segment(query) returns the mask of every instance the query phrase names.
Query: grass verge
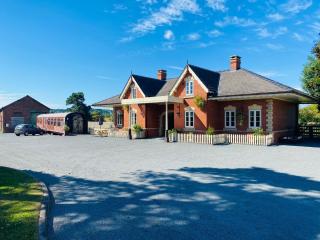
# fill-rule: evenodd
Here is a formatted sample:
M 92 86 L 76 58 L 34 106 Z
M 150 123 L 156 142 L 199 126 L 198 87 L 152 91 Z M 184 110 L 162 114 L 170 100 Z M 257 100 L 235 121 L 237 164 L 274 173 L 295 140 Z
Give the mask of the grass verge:
M 41 187 L 34 178 L 20 171 L 4 167 L 0 167 L 0 239 L 3 240 L 33 240 L 38 239 L 38 220 L 39 212 L 42 196 L 42 191 Z

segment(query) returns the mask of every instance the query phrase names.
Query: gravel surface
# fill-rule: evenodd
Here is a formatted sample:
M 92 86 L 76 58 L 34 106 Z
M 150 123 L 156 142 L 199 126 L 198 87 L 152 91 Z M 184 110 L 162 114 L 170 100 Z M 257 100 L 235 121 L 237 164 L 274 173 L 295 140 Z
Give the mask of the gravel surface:
M 40 136 L 16 137 L 11 134 L 1 134 L 0 139 L 0 165 L 26 170 L 39 178 L 47 184 L 55 199 L 50 237 L 54 239 L 128 239 L 132 240 L 173 239 L 238 239 L 320 239 L 320 144 L 307 144 L 303 146 L 279 146 L 265 147 L 238 145 L 215 146 L 191 144 L 168 144 L 159 139 L 138 140 L 132 141 L 124 139 L 83 136 L 64 137 L 60 136 Z

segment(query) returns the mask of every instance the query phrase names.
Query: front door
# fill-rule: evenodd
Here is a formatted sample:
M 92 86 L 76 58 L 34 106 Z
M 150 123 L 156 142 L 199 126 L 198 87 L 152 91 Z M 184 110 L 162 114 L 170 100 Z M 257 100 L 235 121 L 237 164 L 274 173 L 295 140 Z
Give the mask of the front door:
M 172 112 L 168 112 L 168 130 L 170 130 L 174 128 L 174 113 Z M 165 136 L 165 124 L 166 118 L 165 114 L 162 116 L 160 130 L 161 128 L 161 136 Z

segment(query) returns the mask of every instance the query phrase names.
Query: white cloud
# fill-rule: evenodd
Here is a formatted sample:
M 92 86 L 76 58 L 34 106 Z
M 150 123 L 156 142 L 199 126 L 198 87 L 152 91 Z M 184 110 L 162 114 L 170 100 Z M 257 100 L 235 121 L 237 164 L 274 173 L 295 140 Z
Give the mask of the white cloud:
M 199 39 L 201 38 L 199 37 L 201 37 L 199 33 L 191 33 L 187 35 L 187 39 L 190 41 L 195 41 Z
M 225 0 L 205 0 L 207 1 L 207 5 L 214 10 L 223 11 L 221 12 L 225 12 L 229 9 L 225 6 Z
M 290 0 L 286 3 L 281 5 L 282 8 L 285 12 L 293 14 L 296 14 L 300 12 L 309 8 L 312 4 L 312 0 Z
M 310 25 L 310 26 L 313 31 L 317 33 L 319 33 L 320 31 L 320 22 L 315 22 Z
M 304 37 L 301 35 L 297 33 L 293 33 L 292 37 L 296 40 L 299 41 L 304 41 Z
M 108 77 L 103 75 L 99 75 L 95 76 L 96 78 L 104 80 L 110 80 L 112 79 Z
M 163 37 L 167 40 L 173 40 L 175 37 L 173 31 L 169 30 L 166 30 Z
M 270 14 L 266 16 L 272 21 L 280 21 L 284 19 L 285 17 L 282 15 L 278 13 L 272 13 L 274 14 Z
M 236 16 L 231 17 L 227 16 L 228 17 L 223 17 L 225 18 L 221 21 L 216 21 L 215 24 L 216 26 L 221 27 L 227 26 L 230 25 L 234 25 L 244 27 L 252 26 L 256 24 L 252 19 L 248 19 L 240 18 Z
M 206 48 L 211 46 L 217 43 L 214 43 L 216 42 L 210 41 L 208 42 L 204 42 L 200 43 L 198 47 L 201 48 Z
M 276 44 L 268 43 L 267 42 L 266 47 L 272 50 L 278 50 L 283 49 L 283 46 L 279 44 Z
M 168 66 L 169 69 L 178 70 L 180 71 L 184 69 L 183 67 L 175 66 Z
M 213 37 L 218 37 L 222 35 L 223 33 L 220 31 L 216 29 L 214 30 L 213 30 L 209 32 L 208 31 L 208 36 Z
M 194 14 L 200 11 L 200 9 L 196 1 L 197 0 L 170 0 L 166 6 L 161 8 L 157 11 L 153 12 L 150 16 L 139 20 L 138 23 L 134 24 L 132 29 L 130 32 L 135 34 L 142 35 L 155 30 L 158 26 L 171 25 L 175 21 L 182 21 L 183 19 L 184 13 L 190 13 Z
M 270 32 L 267 28 L 262 27 L 257 29 L 256 30 L 258 34 L 258 36 L 263 37 L 261 38 L 266 38 L 270 37 L 270 38 L 274 39 L 288 32 L 288 31 L 287 27 L 281 27 L 277 28 L 274 32 Z

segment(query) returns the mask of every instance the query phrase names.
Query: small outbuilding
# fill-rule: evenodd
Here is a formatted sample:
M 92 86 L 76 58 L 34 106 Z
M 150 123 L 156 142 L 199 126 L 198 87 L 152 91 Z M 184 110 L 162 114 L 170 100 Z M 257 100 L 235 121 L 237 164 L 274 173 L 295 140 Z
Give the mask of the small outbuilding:
M 36 120 L 38 115 L 49 112 L 50 110 L 48 107 L 28 95 L 4 107 L 0 108 L 0 133 L 9 133 L 13 132 L 15 127 L 19 124 L 31 124 L 36 125 Z

